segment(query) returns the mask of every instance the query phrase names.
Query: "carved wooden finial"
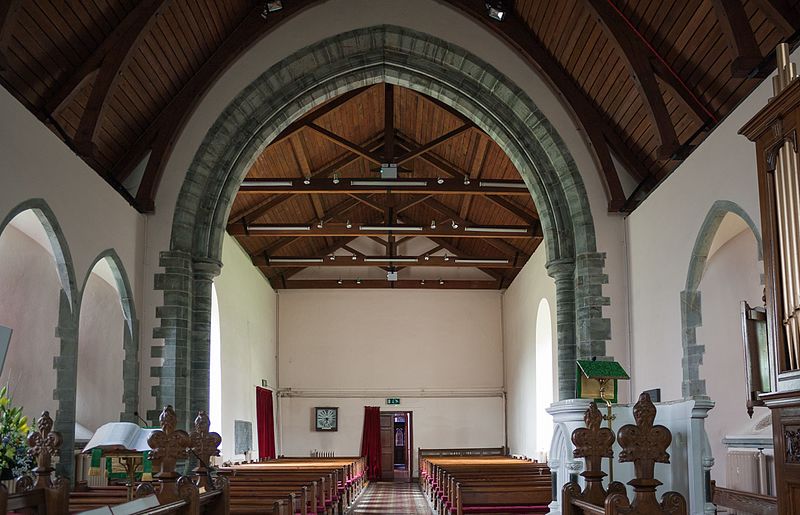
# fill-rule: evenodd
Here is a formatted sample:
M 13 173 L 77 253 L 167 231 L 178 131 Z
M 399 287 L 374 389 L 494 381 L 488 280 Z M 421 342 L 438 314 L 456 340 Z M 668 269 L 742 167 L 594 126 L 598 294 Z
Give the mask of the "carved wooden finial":
M 587 427 L 576 429 L 571 436 L 574 446 L 573 457 L 585 459 L 585 471 L 580 474 L 586 481 L 586 488 L 581 493 L 580 488 L 576 483 L 569 491 L 569 497 L 582 499 L 597 505 L 602 504 L 606 496 L 606 491 L 601 483 L 606 475 L 602 470 L 602 458 L 613 458 L 612 446 L 615 440 L 613 432 L 608 428 L 601 428 L 603 416 L 593 401 L 589 406 L 584 416 L 584 420 Z M 616 488 L 616 484 L 612 483 Z
M 30 433 L 27 440 L 29 447 L 28 451 L 31 456 L 35 457 L 37 464 L 33 471 L 36 476 L 36 482 L 33 488 L 46 487 L 50 485 L 50 476 L 53 471 L 52 462 L 52 457 L 58 454 L 63 441 L 61 434 L 52 430 L 53 426 L 53 421 L 48 411 L 44 411 L 36 424 L 36 430 Z
M 156 475 L 160 480 L 177 478 L 176 467 L 176 461 L 187 458 L 187 450 L 191 442 L 189 436 L 185 431 L 176 429 L 177 419 L 173 406 L 165 406 L 159 418 L 161 429 L 153 432 L 148 439 L 148 443 L 152 449 L 148 456 L 156 466 L 160 467 L 160 472 Z
M 619 458 L 619 462 L 633 462 L 637 479 L 653 479 L 655 463 L 669 463 L 670 455 L 665 451 L 671 442 L 671 431 L 662 425 L 653 425 L 656 414 L 656 407 L 652 402 L 648 393 L 642 393 L 632 412 L 637 425 L 624 425 L 618 432 L 618 440 L 622 448 Z
M 208 480 L 208 469 L 209 461 L 212 456 L 219 456 L 220 452 L 218 448 L 221 442 L 221 437 L 218 433 L 209 431 L 210 425 L 209 417 L 205 411 L 200 411 L 194 422 L 194 427 L 190 434 L 191 446 L 191 450 L 193 455 L 198 458 L 199 464 L 193 471 L 197 476 L 197 486 L 208 488 L 212 486 Z

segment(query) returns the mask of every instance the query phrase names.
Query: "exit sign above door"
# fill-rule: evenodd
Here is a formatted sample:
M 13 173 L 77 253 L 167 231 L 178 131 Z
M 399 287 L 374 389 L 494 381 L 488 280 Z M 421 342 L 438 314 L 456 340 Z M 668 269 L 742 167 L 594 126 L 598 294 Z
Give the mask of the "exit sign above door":
M 399 405 L 400 403 L 400 398 L 387 398 L 386 400 L 386 404 L 389 405 Z

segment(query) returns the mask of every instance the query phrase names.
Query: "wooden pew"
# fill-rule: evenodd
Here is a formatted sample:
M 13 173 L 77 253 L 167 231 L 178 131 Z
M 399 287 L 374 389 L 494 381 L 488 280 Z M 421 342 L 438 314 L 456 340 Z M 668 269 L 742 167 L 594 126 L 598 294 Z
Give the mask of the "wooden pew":
M 507 456 L 450 456 L 442 458 L 421 457 L 421 480 L 424 489 L 438 512 L 452 514 L 479 513 L 547 513 L 549 504 L 552 499 L 552 489 L 550 472 L 548 466 L 525 459 L 512 458 Z
M 634 498 L 631 502 L 625 492 L 609 492 L 599 505 L 594 493 L 591 498 L 574 482 L 567 483 L 562 490 L 562 514 L 617 515 L 687 515 L 687 506 L 685 498 L 677 492 L 668 492 L 663 495 L 660 503 L 656 497 L 656 489 L 662 483 L 654 478 L 655 463 L 669 463 L 669 454 L 665 451 L 671 442 L 672 436 L 668 428 L 653 424 L 656 414 L 656 408 L 647 393 L 642 393 L 633 409 L 633 413 L 636 425 L 628 424 L 619 429 L 617 436 L 622 449 L 619 458 L 619 462 L 634 462 L 635 476 L 628 484 L 632 486 L 634 491 Z M 573 433 L 573 443 L 577 433 L 586 437 L 593 434 L 599 436 L 597 414 L 592 414 L 592 426 L 589 432 L 578 433 L 579 429 Z M 591 476 L 596 481 L 601 481 L 604 475 L 597 474 L 597 470 L 592 471 L 597 475 Z M 578 439 L 588 445 L 598 444 L 587 439 Z
M 28 513 L 37 513 L 49 515 L 66 515 L 67 511 L 69 484 L 65 478 L 52 479 L 53 470 L 52 463 L 52 457 L 58 453 L 62 443 L 62 438 L 59 432 L 52 431 L 53 421 L 48 412 L 44 411 L 36 424 L 37 430 L 28 436 L 29 453 L 36 458 L 37 465 L 33 470 L 34 476 L 22 476 L 16 480 L 16 493 L 9 495 L 4 486 L 0 491 L 0 512 L 5 513 L 23 512 Z
M 298 513 L 303 515 L 344 513 L 363 489 L 365 464 L 363 458 L 281 458 L 264 462 L 235 465 L 221 468 L 219 473 L 228 478 L 231 486 L 231 513 L 255 513 L 263 510 L 265 505 L 277 501 L 282 503 L 282 509 L 293 514 Z

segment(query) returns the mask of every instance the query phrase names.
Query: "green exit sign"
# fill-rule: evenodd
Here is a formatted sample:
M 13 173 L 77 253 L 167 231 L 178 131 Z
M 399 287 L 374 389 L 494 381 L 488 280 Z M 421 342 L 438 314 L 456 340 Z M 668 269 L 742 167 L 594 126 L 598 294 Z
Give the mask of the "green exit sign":
M 386 400 L 386 404 L 389 405 L 399 405 L 400 403 L 400 398 L 387 398 Z

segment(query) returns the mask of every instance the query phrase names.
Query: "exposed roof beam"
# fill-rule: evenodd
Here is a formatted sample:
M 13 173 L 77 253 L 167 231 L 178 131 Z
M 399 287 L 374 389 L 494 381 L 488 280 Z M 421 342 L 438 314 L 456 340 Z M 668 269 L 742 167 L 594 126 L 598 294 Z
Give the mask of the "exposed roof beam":
M 800 13 L 786 0 L 754 0 L 754 2 L 764 14 L 783 34 L 787 38 L 793 36 L 796 31 L 800 29 Z
M 155 141 L 162 141 L 162 147 L 171 148 L 197 104 L 215 81 L 226 72 L 232 63 L 253 44 L 284 22 L 310 6 L 320 2 L 317 0 L 294 0 L 286 3 L 280 11 L 271 13 L 266 21 L 260 16 L 263 5 L 254 5 L 211 55 L 142 133 L 138 139 L 118 161 L 113 167 L 112 174 L 116 177 L 127 177 L 153 146 Z M 169 152 L 151 156 L 145 174 L 136 196 L 140 204 L 151 204 L 169 155 Z
M 333 194 L 337 195 L 375 193 L 407 193 L 441 195 L 490 195 L 531 197 L 524 181 L 486 179 L 471 181 L 467 185 L 464 180 L 423 178 L 396 179 L 344 178 L 338 177 L 338 184 L 329 179 L 311 179 L 307 185 L 300 179 L 268 179 L 248 178 L 243 181 L 239 190 L 240 194 Z
M 290 137 L 298 133 L 310 123 L 336 110 L 340 107 L 368 90 L 372 86 L 363 86 L 363 87 L 352 90 L 342 94 L 328 101 L 317 108 L 312 110 L 291 124 L 274 140 L 269 145 L 273 145 Z
M 253 206 L 233 215 L 229 217 L 230 223 L 240 223 L 243 219 L 254 220 L 258 218 L 270 210 L 288 199 L 292 198 L 292 194 L 283 194 L 273 197 L 268 197 Z M 356 155 L 346 153 L 315 171 L 311 172 L 310 176 L 312 179 L 327 176 L 339 169 L 348 166 L 361 158 Z M 374 151 L 379 147 L 382 135 L 377 135 L 369 143 L 368 148 Z
M 310 258 L 306 256 L 278 256 L 272 257 L 254 256 L 253 261 L 255 266 L 294 268 L 315 267 L 383 267 L 391 266 L 414 267 L 444 267 L 467 268 L 481 267 L 504 268 L 521 268 L 521 265 L 506 257 L 466 258 L 447 255 L 449 256 L 427 256 L 395 256 L 391 258 L 384 255 L 377 255 L 373 256 L 365 255 L 345 245 L 341 247 L 356 255 L 356 259 L 352 259 L 352 256 L 335 255 L 333 260 L 328 256 L 322 256 Z
M 486 157 L 488 153 L 489 145 L 489 139 L 481 137 L 474 146 L 470 162 L 469 178 L 471 182 L 477 180 L 481 175 Z M 463 196 L 460 209 L 460 216 L 467 219 L 473 199 L 473 196 Z M 525 189 L 527 190 L 527 185 Z
M 286 281 L 282 289 L 377 289 L 386 288 L 409 289 L 476 289 L 493 290 L 501 288 L 499 280 L 488 281 L 474 280 L 400 280 L 391 282 L 384 279 L 342 279 L 341 284 L 336 280 L 314 279 L 316 280 L 294 280 Z
M 451 243 L 445 239 L 441 238 L 429 238 L 435 243 L 455 255 L 464 255 L 465 253 L 456 245 Z M 498 288 L 503 288 L 506 278 L 503 274 L 496 270 L 488 268 L 478 268 L 483 272 L 492 277 L 498 281 Z
M 408 200 L 395 206 L 395 211 L 397 215 L 423 202 L 427 199 L 433 195 L 428 194 L 417 197 Z
M 22 0 L 5 0 L 0 3 L 0 71 L 5 71 L 8 67 L 7 55 L 12 36 L 12 30 L 20 10 L 22 4 Z
M 90 156 L 95 155 L 94 141 L 107 109 L 111 95 L 140 42 L 148 33 L 150 29 L 156 22 L 161 12 L 169 6 L 172 0 L 144 0 L 134 9 L 126 19 L 132 17 L 131 21 L 123 27 L 113 46 L 109 47 L 101 62 L 97 75 L 94 80 L 90 95 L 78 125 L 74 143 L 76 148 L 85 155 Z
M 338 238 L 311 257 L 323 257 L 338 250 L 355 239 L 355 237 Z M 290 277 L 303 270 L 305 268 L 292 268 L 288 270 L 281 270 L 269 275 L 267 272 L 268 267 L 261 266 L 263 272 L 272 285 L 274 279 L 279 278 L 284 282 Z M 263 257 L 256 254 L 251 254 L 251 259 Z
M 450 131 L 429 142 L 414 149 L 410 150 L 399 156 L 395 159 L 395 163 L 399 165 L 403 164 L 413 159 L 426 152 L 430 151 L 452 139 L 475 127 L 473 123 L 467 123 L 457 128 Z
M 662 95 L 647 53 L 632 37 L 630 31 L 615 6 L 606 0 L 585 0 L 584 4 L 598 21 L 609 41 L 616 47 L 628 70 L 655 130 L 655 136 L 658 142 L 657 155 L 662 159 L 668 159 L 677 153 L 680 145 L 668 110 Z
M 545 82 L 560 100 L 584 135 L 587 145 L 592 153 L 606 191 L 610 211 L 617 211 L 625 204 L 625 197 L 614 162 L 609 151 L 610 146 L 624 163 L 630 173 L 640 180 L 650 173 L 648 165 L 632 152 L 617 133 L 613 125 L 608 122 L 603 112 L 594 103 L 525 23 L 512 12 L 506 18 L 502 23 L 495 23 L 486 16 L 484 0 L 448 0 L 449 3 L 492 31 L 513 48 L 533 67 L 537 69 Z
M 374 163 L 379 165 L 382 164 L 382 160 L 380 156 L 370 151 L 363 146 L 350 141 L 349 140 L 313 123 L 309 123 L 307 127 L 313 130 L 326 139 L 337 145 Z
M 740 0 L 712 0 L 713 4 L 721 30 L 725 36 L 727 44 L 733 56 L 730 69 L 733 77 L 742 78 L 748 77 L 753 70 L 758 68 L 763 58 L 760 51 L 746 13 Z
M 262 237 L 294 236 L 299 237 L 324 237 L 408 235 L 412 234 L 416 236 L 458 238 L 481 238 L 522 239 L 541 238 L 538 230 L 529 226 L 487 226 L 469 225 L 456 229 L 443 224 L 438 226 L 434 229 L 425 225 L 417 226 L 398 224 L 389 226 L 370 222 L 352 222 L 350 228 L 341 223 L 332 223 L 326 224 L 321 228 L 311 224 L 263 224 L 233 225 L 228 228 L 229 234 L 237 236 Z
M 506 210 L 510 212 L 527 223 L 533 225 L 539 221 L 538 214 L 502 196 L 488 195 L 485 198 L 496 204 Z

